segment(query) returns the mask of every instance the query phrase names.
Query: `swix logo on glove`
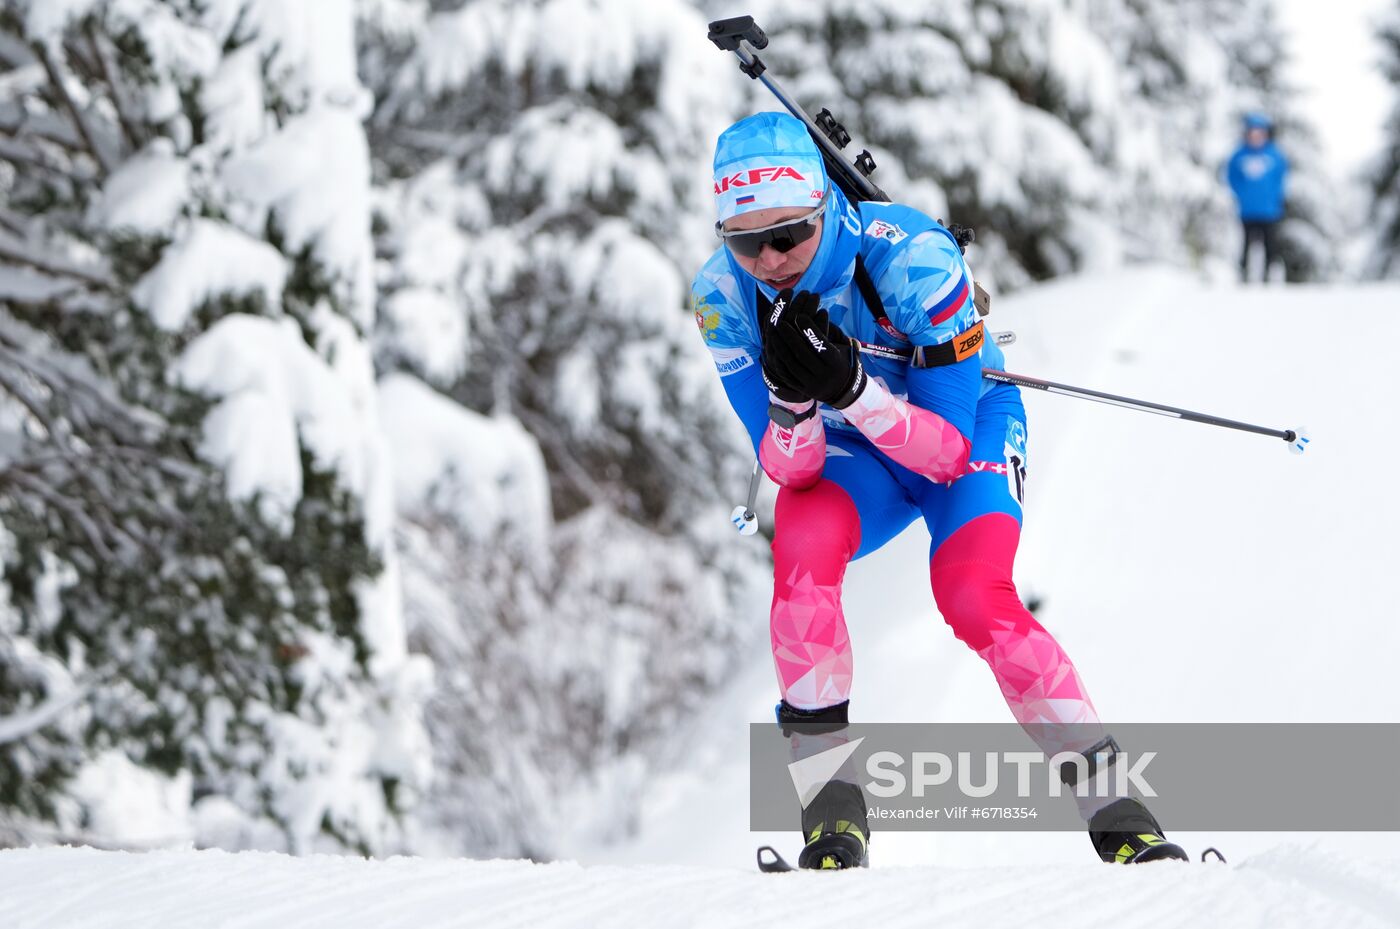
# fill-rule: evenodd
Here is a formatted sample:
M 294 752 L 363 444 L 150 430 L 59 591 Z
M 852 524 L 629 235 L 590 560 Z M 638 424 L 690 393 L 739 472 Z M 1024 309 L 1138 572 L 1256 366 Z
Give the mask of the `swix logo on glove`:
M 765 166 L 736 172 L 715 182 L 714 192 L 717 196 L 733 188 L 752 186 L 788 178 L 806 183 L 807 179 L 792 166 Z
M 813 329 L 808 328 L 803 331 L 809 341 L 817 352 L 824 352 L 827 348 L 826 344 L 823 339 L 816 334 Z
M 776 326 L 786 305 L 785 300 L 779 299 L 773 305 L 773 310 L 770 316 L 769 323 L 770 326 Z

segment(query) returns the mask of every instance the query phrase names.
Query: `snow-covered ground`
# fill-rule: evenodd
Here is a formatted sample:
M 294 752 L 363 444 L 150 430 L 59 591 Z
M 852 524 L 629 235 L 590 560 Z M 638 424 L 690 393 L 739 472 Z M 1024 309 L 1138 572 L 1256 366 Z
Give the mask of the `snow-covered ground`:
M 1022 591 L 1044 600 L 1039 615 L 1075 660 L 1102 715 L 1111 722 L 1400 722 L 1394 679 L 1400 635 L 1392 581 L 1400 507 L 1390 483 L 1400 441 L 1392 420 L 1400 369 L 1388 362 L 1400 340 L 1400 287 L 1210 287 L 1168 270 L 1141 270 L 1056 283 L 997 303 L 991 323 L 1020 337 L 1008 351 L 1008 369 L 1278 427 L 1308 426 L 1314 443 L 1304 457 L 1289 455 L 1283 442 L 1028 391 L 1031 453 L 1027 523 L 1017 570 Z M 82 926 L 489 926 L 827 925 L 838 912 L 867 925 L 1098 924 L 1126 916 L 1164 926 L 1400 926 L 1400 854 L 1387 834 L 1172 833 L 1193 852 L 1217 844 L 1231 862 L 1118 869 L 1099 865 L 1083 834 L 875 834 L 869 873 L 762 876 L 751 865 L 754 846 L 768 841 L 794 851 L 798 837 L 747 832 L 747 722 L 770 720 L 776 691 L 767 654 L 760 654 L 713 707 L 675 774 L 659 780 L 635 809 L 642 831 L 624 846 L 598 846 L 592 813 L 581 809 L 571 864 L 311 858 L 192 851 L 137 855 L 54 849 L 0 852 L 0 926 L 57 929 Z M 918 525 L 884 550 L 851 567 L 845 599 L 857 660 L 853 716 L 860 721 L 1006 721 L 1010 718 L 988 671 L 939 621 L 927 590 L 926 533 Z M 1328 803 L 1323 787 L 1300 803 Z
M 1400 888 L 1383 863 L 1357 861 L 1291 849 L 1260 855 L 1238 865 L 1169 865 L 1116 869 L 1092 863 L 1021 868 L 973 867 L 962 869 L 885 868 L 839 874 L 764 875 L 750 870 L 710 866 L 606 866 L 400 859 L 377 861 L 319 856 L 296 858 L 266 853 L 110 853 L 78 848 L 0 853 L 0 924 L 10 929 L 151 929 L 444 929 L 448 927 L 634 929 L 661 927 L 749 927 L 808 929 L 824 926 L 897 927 L 1082 926 L 1137 925 L 1159 928 L 1382 929 L 1400 921 Z

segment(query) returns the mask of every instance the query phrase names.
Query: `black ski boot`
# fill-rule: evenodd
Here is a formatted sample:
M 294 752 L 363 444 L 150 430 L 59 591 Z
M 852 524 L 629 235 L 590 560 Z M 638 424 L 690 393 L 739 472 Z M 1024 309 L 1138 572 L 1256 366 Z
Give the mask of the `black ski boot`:
M 868 841 L 869 833 L 864 796 L 858 785 L 838 780 L 827 782 L 803 812 L 802 821 L 805 845 L 798 858 L 798 866 L 805 869 L 832 870 L 868 866 Z
M 1134 798 L 1122 798 L 1098 811 L 1089 821 L 1089 835 L 1096 851 L 1102 860 L 1109 863 L 1133 864 L 1166 859 L 1189 860 L 1187 854 L 1180 846 L 1165 839 L 1160 826 L 1142 802 Z
M 868 866 L 869 832 L 864 795 L 859 786 L 843 777 L 854 777 L 854 772 L 840 772 L 824 784 L 802 810 L 802 828 L 805 845 L 798 858 L 798 867 L 805 869 L 830 870 Z M 785 737 L 789 738 L 795 761 L 846 744 L 849 701 L 813 711 L 794 708 L 783 700 L 776 708 L 778 721 Z

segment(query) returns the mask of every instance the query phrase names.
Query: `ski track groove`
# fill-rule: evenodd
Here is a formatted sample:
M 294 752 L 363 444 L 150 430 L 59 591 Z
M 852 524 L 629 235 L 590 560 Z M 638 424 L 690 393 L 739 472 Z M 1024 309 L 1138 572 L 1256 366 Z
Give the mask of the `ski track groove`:
M 518 874 L 503 874 L 492 879 L 472 878 L 469 883 L 473 886 L 479 883 L 487 884 L 491 895 L 472 913 L 474 922 L 480 925 L 510 925 L 512 913 L 518 909 L 517 898 L 528 895 L 535 881 L 527 869 Z M 435 901 L 441 891 L 440 887 L 434 887 L 432 893 L 424 894 L 424 901 Z M 516 862 L 492 861 L 493 871 L 497 866 L 512 865 Z
M 583 868 L 573 863 L 544 865 L 555 871 L 565 869 L 563 878 L 553 887 L 532 893 L 516 915 L 518 926 L 543 926 L 558 918 L 560 913 L 569 912 L 571 920 L 577 916 L 579 926 L 610 926 L 606 913 L 599 913 L 600 909 L 613 909 L 627 911 L 629 919 L 646 916 L 645 912 L 640 912 L 625 892 L 631 888 L 615 886 L 611 873 L 599 876 L 598 880 L 580 884 Z M 494 887 L 481 887 L 482 892 L 494 893 Z M 508 924 L 503 920 L 495 924 Z
M 965 872 L 944 872 L 934 881 L 931 889 L 935 892 L 930 914 L 923 914 L 914 924 L 919 925 L 929 916 L 952 923 L 967 917 L 969 923 L 975 923 L 979 917 L 997 908 L 1005 901 L 1027 897 L 1044 899 L 1046 895 L 1039 892 L 1042 887 L 1062 884 L 1064 879 L 1057 869 L 1045 874 L 1035 875 L 1033 879 L 1014 887 L 986 886 L 984 882 L 987 872 L 981 869 Z M 919 869 L 909 869 L 912 875 L 919 874 Z
M 342 888 L 335 893 L 341 893 L 348 880 L 343 874 L 338 881 L 330 877 L 318 879 L 308 864 L 316 859 L 294 859 L 300 866 L 280 875 L 274 875 L 272 880 L 261 882 L 256 881 L 258 869 L 252 862 L 245 872 L 250 881 L 257 884 L 250 895 L 242 898 L 248 911 L 220 919 L 216 923 L 223 929 L 251 929 L 264 925 L 288 925 L 305 920 L 306 899 L 311 898 L 323 903 L 328 895 L 318 892 L 321 884 L 333 881 Z M 348 858 L 347 867 L 357 870 L 362 860 Z M 260 905 L 251 905 L 260 900 Z
M 1355 929 L 1400 928 L 1400 881 L 1394 864 L 1287 847 L 1231 865 L 1159 864 L 1125 869 L 1091 863 L 1042 867 L 892 867 L 833 874 L 768 875 L 742 868 L 666 866 L 583 866 L 573 863 L 315 857 L 297 858 L 265 853 L 173 852 L 134 854 L 63 848 L 0 852 L 0 925 L 8 929 L 286 929 L 335 929 L 563 927 L 713 929 L 746 926 L 804 929 L 831 923 L 835 914 L 855 914 L 880 929 L 985 927 L 990 924 L 1111 925 L 1149 913 L 1157 928 L 1299 929 L 1335 925 Z
M 25 884 L 31 896 L 41 901 L 52 899 L 58 903 L 52 908 L 44 908 L 41 914 L 9 924 L 16 929 L 41 929 L 53 925 L 63 925 L 79 929 L 88 925 L 103 925 L 89 923 L 83 920 L 85 905 L 107 892 L 108 888 L 100 882 L 75 881 L 62 868 L 47 872 L 41 872 Z M 140 878 L 143 872 L 157 868 L 152 863 L 143 868 L 137 868 L 136 874 L 127 876 Z M 9 889 L 17 884 L 8 881 L 0 881 L 0 886 Z M 4 908 L 0 904 L 0 916 L 4 916 Z M 74 849 L 81 854 L 87 849 Z M 0 926 L 8 923 L 0 920 Z M 53 884 L 53 891 L 48 890 Z
M 1317 854 L 1306 869 L 1299 867 L 1296 861 L 1273 852 L 1250 860 L 1246 866 L 1250 871 L 1262 874 L 1276 882 L 1290 882 L 1329 898 L 1341 900 L 1358 911 L 1356 921 L 1346 925 L 1364 925 L 1361 916 L 1378 919 L 1383 926 L 1400 928 L 1400 887 L 1387 888 L 1381 883 L 1385 876 L 1365 866 L 1361 867 L 1367 874 L 1350 873 L 1339 867 L 1334 856 Z
M 434 914 L 433 927 L 470 927 L 531 924 L 533 912 L 542 907 L 550 907 L 547 920 L 533 920 L 534 925 L 546 925 L 559 914 L 558 899 L 567 895 L 570 887 L 567 872 L 547 894 L 538 890 L 540 880 L 533 868 L 568 868 L 568 865 L 536 865 L 508 860 L 493 860 L 488 862 L 473 862 L 470 868 L 461 867 L 463 862 L 435 862 L 443 872 L 425 884 L 420 871 L 415 881 L 420 885 L 419 892 L 384 900 L 383 905 L 367 911 L 359 907 L 331 914 L 325 925 L 330 929 L 344 927 L 351 918 L 369 918 L 365 925 L 390 926 L 400 924 L 396 918 L 407 909 L 416 909 Z M 417 869 L 415 859 L 403 858 L 394 861 L 412 875 Z M 402 886 L 408 881 L 400 881 L 395 886 Z
M 43 908 L 40 902 L 40 913 L 36 915 L 16 917 L 16 922 L 8 923 L 16 929 L 38 929 L 43 926 L 56 925 L 58 919 L 68 914 L 76 904 L 80 903 L 86 897 L 92 897 L 98 894 L 102 888 L 87 886 L 75 892 L 70 891 L 62 895 L 57 904 L 51 908 Z M 53 881 L 40 881 L 38 886 L 30 885 L 28 896 L 43 901 L 47 884 Z M 4 906 L 0 904 L 0 916 L 6 915 Z M 6 881 L 7 890 L 13 885 Z M 0 920 L 1 925 L 7 921 Z M 69 923 L 74 926 L 79 924 Z
M 315 881 L 304 880 L 305 865 L 262 877 L 257 857 L 251 858 L 236 869 L 237 884 L 240 888 L 239 900 L 241 912 L 230 913 L 227 903 L 216 897 L 178 906 L 178 917 L 174 913 L 161 920 L 161 924 L 170 925 L 172 919 L 192 925 L 214 926 L 220 929 L 234 929 L 296 921 L 306 906 L 305 901 L 314 894 Z M 346 862 L 353 867 L 354 858 Z M 309 859 L 296 859 L 301 863 Z M 153 888 L 158 896 L 159 888 Z
M 413 864 L 415 859 L 395 858 L 385 863 L 402 872 L 399 879 L 365 893 L 367 899 L 345 902 L 344 911 L 328 913 L 334 925 L 345 925 L 344 919 L 354 915 L 376 926 L 392 926 L 396 924 L 396 917 L 407 909 L 432 905 L 441 897 L 445 897 L 450 889 L 439 882 L 425 883 L 421 873 L 416 873 Z M 518 881 L 504 885 L 506 889 L 525 882 L 523 877 Z M 472 914 L 472 918 L 479 921 L 480 914 Z M 443 901 L 455 905 L 454 900 Z

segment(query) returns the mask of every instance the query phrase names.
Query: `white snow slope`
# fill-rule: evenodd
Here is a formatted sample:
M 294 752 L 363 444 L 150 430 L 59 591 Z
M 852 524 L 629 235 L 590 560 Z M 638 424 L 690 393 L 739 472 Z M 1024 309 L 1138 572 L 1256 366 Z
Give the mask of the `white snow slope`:
M 1390 361 L 1400 340 L 1400 287 L 1209 287 L 1172 271 L 1141 270 L 1057 283 L 998 303 L 989 322 L 1020 335 L 1008 352 L 1009 369 L 1282 428 L 1309 425 L 1314 445 L 1303 457 L 1290 456 L 1283 442 L 1027 391 L 1031 445 L 1026 528 L 1017 569 L 1022 590 L 1045 598 L 1039 617 L 1073 656 L 1103 717 L 1111 721 L 1398 722 L 1394 664 L 1400 645 L 1393 583 L 1400 505 L 1390 485 L 1400 439 L 1393 422 L 1400 370 Z M 850 921 L 871 926 L 1107 925 L 1128 921 L 1160 927 L 1400 927 L 1400 857 L 1393 834 L 1201 834 L 1168 832 L 1194 852 L 1218 844 L 1231 862 L 1113 868 L 1097 863 L 1083 834 L 1003 833 L 875 834 L 869 872 L 761 876 L 751 865 L 754 846 L 771 841 L 793 852 L 798 838 L 747 832 L 747 722 L 770 720 L 776 691 L 767 654 L 759 654 L 690 740 L 679 773 L 659 779 L 631 810 L 581 810 L 572 863 L 388 860 L 168 851 L 136 854 L 53 848 L 0 852 L 0 928 L 164 926 L 370 929 L 463 926 L 801 926 Z M 939 621 L 927 589 L 926 533 L 917 525 L 881 552 L 851 566 L 845 600 L 857 660 L 852 716 L 859 721 L 1006 721 L 1009 717 L 988 671 Z M 623 846 L 600 845 L 595 817 L 634 817 L 641 834 Z M 1327 803 L 1328 787 L 1321 786 L 1301 803 Z
M 10 929 L 322 929 L 569 927 L 644 929 L 655 927 L 879 927 L 1150 926 L 1156 929 L 1335 927 L 1374 929 L 1398 925 L 1400 894 L 1393 869 L 1296 851 L 1264 855 L 1237 865 L 1170 865 L 1115 868 L 1093 863 L 1016 868 L 883 868 L 837 874 L 766 875 L 735 867 L 607 866 L 397 859 L 377 861 L 321 856 L 295 858 L 269 853 L 180 852 L 112 853 L 79 848 L 0 852 L 0 924 Z

